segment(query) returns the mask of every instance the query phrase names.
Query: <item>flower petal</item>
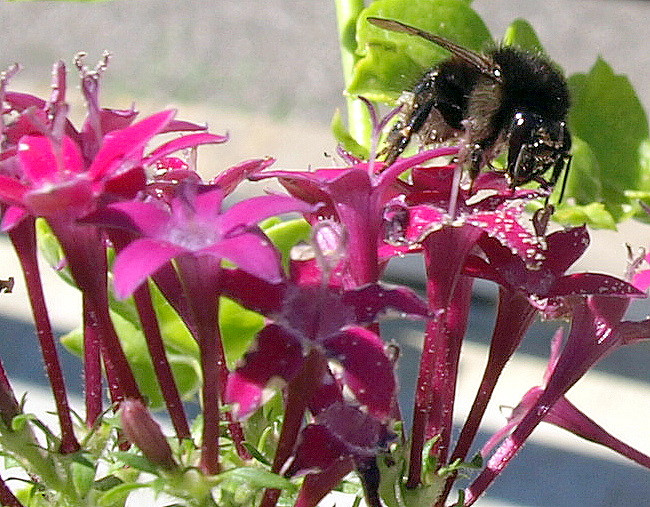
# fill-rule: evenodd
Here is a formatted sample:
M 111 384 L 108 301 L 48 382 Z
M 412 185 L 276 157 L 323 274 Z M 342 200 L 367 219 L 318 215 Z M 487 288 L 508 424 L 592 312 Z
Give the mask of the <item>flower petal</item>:
M 223 295 L 232 299 L 248 309 L 252 310 L 268 317 L 278 315 L 286 298 L 287 284 L 283 282 L 272 284 L 240 269 L 228 269 L 223 271 L 223 275 L 221 291 Z
M 0 174 L 0 200 L 6 203 L 17 204 L 21 204 L 27 188 L 17 179 Z
M 284 279 L 281 263 L 280 255 L 265 235 L 261 231 L 257 232 L 245 232 L 226 238 L 200 251 L 231 261 L 241 269 L 272 283 L 278 283 Z
M 260 159 L 253 159 L 242 162 L 219 173 L 211 182 L 211 183 L 221 187 L 226 195 L 230 194 L 238 184 L 248 177 L 261 171 L 273 164 L 276 160 L 270 157 Z
M 103 178 L 120 169 L 126 170 L 141 163 L 142 153 L 147 142 L 155 135 L 163 130 L 169 123 L 175 115 L 175 110 L 167 110 L 152 115 L 127 128 L 110 132 L 104 138 L 103 143 L 96 155 L 88 171 L 89 178 L 93 180 Z
M 267 218 L 284 213 L 295 212 L 307 213 L 313 211 L 313 206 L 295 198 L 283 195 L 264 195 L 250 198 L 235 204 L 222 215 L 221 222 L 224 234 L 233 229 L 240 227 L 250 227 Z
M 171 218 L 169 212 L 156 202 L 148 202 L 133 201 L 115 203 L 90 214 L 81 220 L 82 223 L 90 223 L 101 226 L 127 230 L 143 236 L 155 237 L 166 231 Z
M 579 227 L 554 232 L 546 237 L 547 247 L 547 254 L 544 263 L 545 267 L 551 271 L 556 276 L 561 276 L 565 271 L 579 259 L 590 243 L 589 233 L 584 225 Z
M 83 171 L 84 167 L 82 156 L 76 144 L 68 136 L 64 136 L 60 150 L 60 157 L 56 152 L 56 148 L 50 139 L 44 136 L 30 136 L 21 137 L 18 147 L 18 154 L 25 176 L 35 188 L 48 183 L 59 183 L 63 180 L 68 179 L 67 173 L 77 173 Z
M 555 425 L 565 429 L 587 440 L 600 444 L 650 469 L 650 456 L 642 453 L 621 441 L 612 435 L 582 412 L 565 397 L 560 397 L 544 419 L 544 421 Z
M 121 251 L 116 258 L 113 268 L 115 292 L 118 298 L 123 299 L 128 297 L 151 275 L 167 262 L 186 251 L 170 243 L 146 238 L 136 240 Z
M 308 425 L 301 433 L 295 452 L 295 458 L 286 472 L 289 476 L 315 471 L 323 471 L 334 465 L 336 461 L 346 457 L 351 457 L 356 461 L 362 461 L 376 456 L 380 450 L 384 448 L 393 436 L 387 430 L 384 424 L 374 417 L 361 411 L 357 408 L 343 403 L 335 403 L 316 416 L 313 424 Z
M 215 144 L 222 143 L 227 141 L 227 136 L 218 135 L 207 133 L 197 133 L 183 136 L 163 144 L 154 150 L 143 160 L 143 164 L 148 165 L 152 164 L 164 157 L 178 151 L 199 146 L 205 144 Z
M 384 284 L 377 283 L 367 285 L 344 292 L 342 296 L 343 302 L 355 308 L 357 324 L 368 324 L 374 322 L 380 314 L 384 314 L 390 311 L 398 312 L 404 316 L 417 317 L 426 317 L 428 313 L 427 303 L 413 291 L 405 287 L 390 287 Z
M 558 278 L 545 296 L 552 297 L 572 295 L 610 295 L 633 296 L 643 297 L 644 293 L 640 291 L 632 285 L 620 279 L 609 275 L 594 273 L 576 273 Z
M 271 324 L 260 331 L 257 336 L 256 346 L 245 355 L 241 366 L 229 375 L 224 395 L 224 402 L 235 405 L 233 412 L 236 417 L 242 419 L 248 417 L 264 402 L 265 391 L 274 377 L 286 382 L 294 376 L 304 360 L 301 342 L 279 326 Z
M 541 263 L 545 258 L 545 245 L 542 239 L 538 238 L 533 232 L 522 226 L 519 220 L 523 215 L 527 203 L 523 201 L 506 202 L 489 211 L 475 213 L 467 217 L 466 222 L 482 229 L 491 237 L 495 238 L 502 244 L 521 257 L 529 269 L 538 269 Z
M 360 404 L 367 406 L 369 412 L 381 418 L 385 418 L 389 416 L 391 409 L 396 385 L 392 362 L 385 352 L 383 341 L 374 333 L 364 328 L 358 327 L 352 327 L 326 339 L 322 342 L 329 356 L 335 358 L 343 367 L 342 377 L 345 384 L 351 389 Z

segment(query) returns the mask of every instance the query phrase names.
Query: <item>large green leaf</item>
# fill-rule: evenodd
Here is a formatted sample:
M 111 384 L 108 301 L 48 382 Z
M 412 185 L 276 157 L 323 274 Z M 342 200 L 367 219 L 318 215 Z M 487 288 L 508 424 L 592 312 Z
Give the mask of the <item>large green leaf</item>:
M 573 104 L 569 113 L 569 123 L 572 133 L 587 144 L 597 164 L 592 167 L 599 174 L 601 199 L 607 211 L 618 221 L 624 216 L 624 205 L 628 203 L 625 191 L 639 189 L 643 180 L 639 155 L 641 143 L 648 138 L 648 124 L 645 112 L 627 76 L 615 74 L 611 67 L 599 57 L 588 74 L 575 74 L 569 78 Z M 583 167 L 570 178 L 573 191 L 593 184 L 593 177 L 589 176 L 587 168 Z M 582 200 L 577 200 L 578 204 L 590 204 Z M 580 197 L 582 193 L 578 192 L 575 197 Z
M 360 95 L 372 100 L 383 102 L 394 102 L 403 91 L 412 88 L 425 71 L 449 56 L 449 53 L 433 43 L 414 36 L 389 31 L 370 24 L 365 18 L 372 16 L 397 20 L 449 39 L 470 49 L 481 50 L 491 38 L 487 28 L 481 19 L 469 6 L 468 2 L 460 0 L 420 0 L 416 2 L 405 2 L 401 0 L 378 0 L 365 9 L 359 18 L 357 25 L 357 51 L 362 57 L 356 64 L 353 78 L 347 92 L 352 95 Z
M 514 20 L 506 30 L 503 39 L 503 45 L 511 45 L 527 51 L 538 53 L 544 53 L 542 45 L 533 27 L 525 20 L 521 18 Z

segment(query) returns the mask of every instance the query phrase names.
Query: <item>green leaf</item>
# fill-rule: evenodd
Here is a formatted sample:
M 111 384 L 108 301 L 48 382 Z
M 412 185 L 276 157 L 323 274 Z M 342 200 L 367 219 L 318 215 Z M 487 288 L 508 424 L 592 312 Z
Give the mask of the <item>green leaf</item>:
M 641 170 L 641 176 L 638 189 L 644 191 L 650 191 L 650 139 L 646 139 L 639 145 L 639 162 Z
M 244 484 L 258 488 L 269 488 L 295 490 L 298 488 L 287 479 L 269 471 L 260 468 L 248 467 L 241 467 L 226 471 L 218 476 L 220 481 L 233 481 L 237 483 Z
M 149 286 L 152 297 L 152 302 L 154 306 L 158 320 L 160 329 L 166 348 L 169 352 L 194 358 L 199 360 L 199 352 L 198 345 L 185 325 L 174 309 L 168 302 L 154 283 L 150 281 Z
M 442 60 L 449 57 L 449 53 L 431 42 L 420 38 L 401 33 L 397 33 L 372 25 L 365 20 L 369 16 L 373 16 L 397 20 L 449 39 L 470 49 L 481 50 L 491 38 L 487 28 L 479 16 L 469 6 L 467 2 L 459 0 L 421 0 L 417 2 L 405 2 L 401 0 L 378 0 L 365 9 L 359 18 L 357 25 L 357 49 L 362 58 L 357 62 L 353 78 L 347 91 L 351 95 L 361 95 L 371 100 L 383 102 L 394 102 L 404 90 L 411 89 L 424 73 Z
M 15 432 L 22 431 L 28 423 L 30 421 L 37 421 L 37 417 L 33 414 L 28 413 L 26 414 L 19 414 L 13 417 L 11 421 L 11 430 Z
M 615 74 L 610 66 L 599 57 L 588 74 L 575 74 L 568 79 L 573 103 L 569 113 L 569 124 L 572 134 L 588 144 L 598 165 L 598 171 L 600 178 L 603 204 L 614 220 L 618 221 L 624 216 L 623 205 L 629 203 L 624 191 L 638 189 L 644 180 L 640 171 L 639 151 L 642 143 L 648 138 L 648 124 L 645 112 L 627 76 Z
M 116 486 L 124 483 L 124 481 L 114 475 L 109 475 L 101 478 L 95 481 L 94 485 L 94 489 L 96 489 L 99 491 L 108 491 Z
M 251 444 L 247 442 L 243 442 L 244 447 L 248 450 L 252 457 L 261 463 L 270 467 L 272 464 L 256 447 Z
M 408 489 L 403 486 L 402 493 L 404 501 L 404 505 L 411 505 L 415 506 L 428 505 L 434 505 L 436 501 L 442 493 L 445 485 L 445 478 L 441 477 L 437 477 L 437 479 L 431 484 L 427 486 L 419 486 L 414 489 Z
M 111 507 L 111 506 L 123 504 L 129 494 L 133 491 L 133 490 L 149 486 L 147 484 L 137 483 L 124 483 L 109 490 L 100 496 L 97 500 L 97 505 L 100 507 Z
M 586 205 L 560 205 L 552 217 L 561 224 L 575 226 L 586 224 L 596 228 L 616 230 L 616 221 L 603 203 L 594 202 Z
M 536 53 L 544 53 L 544 50 L 540 41 L 533 27 L 526 20 L 519 18 L 512 22 L 505 32 L 503 40 L 503 45 L 515 46 L 523 50 L 530 51 Z
M 262 228 L 281 253 L 283 266 L 287 269 L 289 264 L 290 254 L 292 247 L 301 242 L 308 242 L 310 239 L 311 227 L 307 221 L 302 218 L 277 222 L 270 226 Z
M 259 314 L 244 308 L 237 303 L 222 296 L 220 300 L 219 311 L 219 319 L 221 331 L 221 335 L 227 362 L 230 369 L 234 367 L 237 362 L 249 348 L 255 336 L 264 326 L 264 318 Z
M 80 497 L 85 497 L 93 486 L 95 474 L 95 467 L 85 458 L 86 463 L 76 460 L 71 463 L 71 469 L 72 481 L 77 492 Z
M 59 242 L 44 218 L 38 218 L 35 223 L 39 249 L 43 255 L 46 261 L 63 280 L 70 285 L 76 287 L 66 263 L 64 254 Z
M 602 201 L 604 198 L 602 187 L 601 172 L 600 165 L 596 156 L 589 145 L 577 136 L 573 135 L 572 157 L 565 194 L 570 197 L 579 205 L 586 205 L 590 203 Z M 561 180 L 553 193 L 559 198 L 559 194 L 561 185 Z
M 112 320 L 126 356 L 142 393 L 148 400 L 150 407 L 154 409 L 162 407 L 164 402 L 157 380 L 143 333 L 140 329 L 127 320 L 111 311 Z M 170 351 L 168 357 L 179 391 L 184 398 L 189 398 L 200 387 L 200 368 L 197 360 L 193 355 L 174 353 Z M 83 328 L 78 328 L 61 337 L 61 343 L 72 353 L 81 357 L 83 353 Z M 173 339 L 173 335 L 163 332 L 164 340 Z
M 159 471 L 158 467 L 144 456 L 122 451 L 112 451 L 112 456 L 126 465 L 141 471 L 157 475 Z

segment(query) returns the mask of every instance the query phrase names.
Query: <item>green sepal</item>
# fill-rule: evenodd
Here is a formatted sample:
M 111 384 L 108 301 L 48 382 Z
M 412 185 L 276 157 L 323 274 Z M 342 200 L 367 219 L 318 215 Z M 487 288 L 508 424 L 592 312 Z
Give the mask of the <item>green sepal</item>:
M 331 122 L 331 128 L 334 135 L 339 144 L 347 151 L 353 155 L 363 160 L 367 160 L 369 157 L 369 152 L 368 148 L 358 143 L 349 132 L 345 126 L 339 109 L 336 109 Z

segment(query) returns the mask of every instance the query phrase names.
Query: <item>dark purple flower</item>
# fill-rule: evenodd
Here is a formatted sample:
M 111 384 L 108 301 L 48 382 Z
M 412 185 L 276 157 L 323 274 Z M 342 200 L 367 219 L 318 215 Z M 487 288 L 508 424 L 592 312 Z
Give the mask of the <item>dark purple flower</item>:
M 650 318 L 640 322 L 623 321 L 621 320 L 629 304 L 630 297 L 602 296 L 572 297 L 571 304 L 573 316 L 570 333 L 560 353 L 553 352 L 545 378 L 545 388 L 529 406 L 525 414 L 509 436 L 502 443 L 489 460 L 486 467 L 467 490 L 466 505 L 472 505 L 478 497 L 504 469 L 536 427 L 551 411 L 554 406 L 565 394 L 594 364 L 617 348 L 628 344 L 650 339 Z M 569 417 L 570 412 L 562 412 L 568 405 L 560 402 L 558 417 Z
M 564 274 L 584 252 L 589 244 L 589 236 L 586 227 L 581 226 L 552 233 L 545 238 L 546 247 L 542 259 L 536 269 L 529 269 L 521 257 L 513 254 L 511 250 L 492 238 L 482 238 L 479 244 L 484 255 L 470 257 L 464 269 L 465 274 L 490 280 L 510 290 L 522 292 L 528 296 L 532 304 L 541 309 L 558 302 L 556 298 L 576 295 L 631 295 L 642 296 L 642 293 L 626 282 L 609 275 L 588 272 L 584 273 Z
M 367 406 L 370 412 L 384 418 L 390 412 L 395 383 L 391 359 L 386 355 L 384 343 L 375 333 L 364 327 L 376 321 L 378 316 L 392 310 L 410 316 L 426 316 L 426 308 L 423 302 L 409 289 L 372 284 L 349 290 L 318 285 L 299 285 L 291 281 L 270 284 L 239 271 L 231 271 L 224 279 L 224 294 L 253 310 L 261 313 L 273 321 L 258 334 L 256 347 L 247 354 L 241 366 L 229 376 L 226 399 L 237 406 L 236 410 L 239 417 L 247 417 L 263 403 L 274 378 L 288 383 L 300 368 L 310 347 L 318 347 L 330 358 L 338 362 L 343 370 L 336 377 L 353 392 L 358 402 Z M 322 380 L 324 384 L 332 382 L 327 374 Z
M 388 203 L 384 218 L 387 224 L 387 236 L 390 244 L 382 248 L 382 257 L 418 251 L 424 239 L 430 234 L 447 227 L 476 229 L 491 237 L 521 257 L 533 270 L 544 257 L 544 239 L 537 236 L 532 229 L 525 226 L 525 207 L 528 201 L 541 195 L 538 191 L 517 189 L 513 191 L 506 187 L 504 177 L 501 173 L 483 173 L 477 179 L 471 192 L 460 187 L 454 192 L 451 186 L 456 165 L 436 168 L 417 168 L 413 170 L 411 184 L 402 196 Z

